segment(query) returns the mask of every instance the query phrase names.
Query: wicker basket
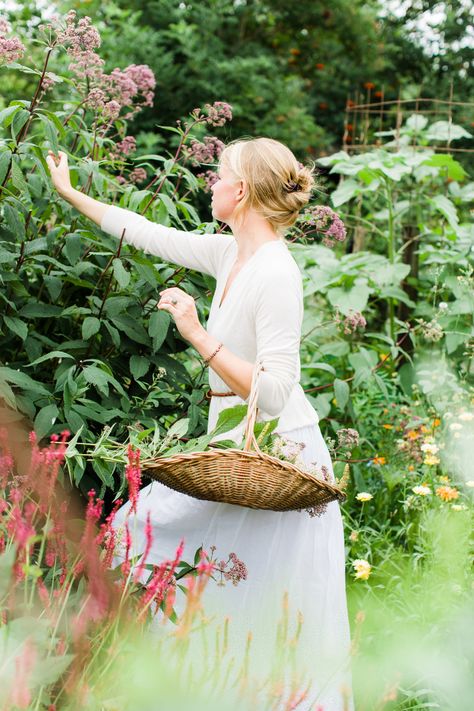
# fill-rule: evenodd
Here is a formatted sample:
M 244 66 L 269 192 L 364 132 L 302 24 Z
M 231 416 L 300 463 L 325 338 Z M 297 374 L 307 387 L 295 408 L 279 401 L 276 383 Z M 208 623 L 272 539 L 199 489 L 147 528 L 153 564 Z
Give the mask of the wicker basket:
M 263 368 L 261 363 L 257 363 L 253 373 L 252 384 L 248 407 L 244 450 L 230 449 L 218 449 L 200 452 L 183 453 L 143 461 L 142 466 L 147 475 L 177 491 L 199 499 L 228 503 L 258 509 L 285 511 L 310 508 L 335 500 L 344 501 L 346 494 L 335 486 L 317 478 L 288 462 L 269 455 L 261 451 L 254 435 L 254 426 L 257 415 L 257 395 L 259 374 Z

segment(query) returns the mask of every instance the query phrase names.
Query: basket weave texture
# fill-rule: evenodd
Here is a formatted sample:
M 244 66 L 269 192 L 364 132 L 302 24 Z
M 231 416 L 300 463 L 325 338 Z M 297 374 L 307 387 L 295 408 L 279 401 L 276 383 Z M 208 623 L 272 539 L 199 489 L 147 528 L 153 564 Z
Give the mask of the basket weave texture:
M 199 499 L 227 503 L 257 509 L 284 511 L 310 508 L 336 500 L 345 501 L 345 493 L 333 485 L 319 479 L 289 462 L 276 458 L 261 451 L 254 435 L 254 427 L 258 410 L 257 406 L 258 382 L 263 366 L 259 361 L 254 369 L 248 406 L 244 450 L 233 448 L 176 454 L 144 461 L 142 465 L 148 476 L 177 491 Z

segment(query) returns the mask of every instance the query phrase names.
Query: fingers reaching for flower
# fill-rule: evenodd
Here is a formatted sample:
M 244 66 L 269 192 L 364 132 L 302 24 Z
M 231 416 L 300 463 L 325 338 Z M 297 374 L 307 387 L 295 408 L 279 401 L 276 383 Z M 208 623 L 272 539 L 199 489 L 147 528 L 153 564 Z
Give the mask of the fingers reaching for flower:
M 176 326 L 182 337 L 191 342 L 195 336 L 202 328 L 198 316 L 194 298 L 183 290 L 177 287 L 171 287 L 160 292 L 160 299 L 157 305 L 158 309 L 166 311 L 172 316 L 175 322 Z

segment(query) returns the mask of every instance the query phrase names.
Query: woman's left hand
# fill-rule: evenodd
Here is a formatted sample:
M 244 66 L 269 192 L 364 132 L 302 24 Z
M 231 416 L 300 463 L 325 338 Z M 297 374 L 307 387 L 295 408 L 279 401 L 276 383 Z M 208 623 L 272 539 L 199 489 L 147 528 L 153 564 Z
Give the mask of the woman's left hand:
M 183 338 L 191 342 L 203 328 L 199 321 L 194 298 L 178 287 L 172 287 L 159 292 L 160 298 L 157 308 L 167 311 L 173 318 L 177 328 Z

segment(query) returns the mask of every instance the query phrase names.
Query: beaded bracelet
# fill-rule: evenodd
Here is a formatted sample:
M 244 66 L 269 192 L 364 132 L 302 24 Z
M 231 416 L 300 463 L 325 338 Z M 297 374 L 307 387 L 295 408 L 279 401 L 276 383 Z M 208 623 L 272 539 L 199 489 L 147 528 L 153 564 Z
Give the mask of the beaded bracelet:
M 205 365 L 208 365 L 211 360 L 223 346 L 223 343 L 220 343 L 216 350 L 214 352 L 211 356 L 207 358 L 203 361 Z

